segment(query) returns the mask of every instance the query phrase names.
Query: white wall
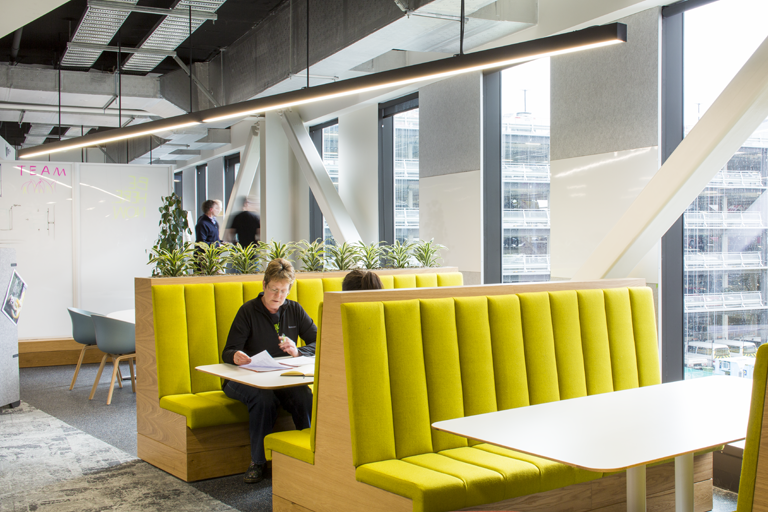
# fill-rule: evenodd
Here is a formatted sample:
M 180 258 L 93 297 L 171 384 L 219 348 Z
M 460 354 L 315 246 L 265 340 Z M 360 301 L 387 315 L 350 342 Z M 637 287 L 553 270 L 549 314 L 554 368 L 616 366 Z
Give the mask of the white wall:
M 378 104 L 373 104 L 339 117 L 339 194 L 363 241 L 367 243 L 379 241 L 378 194 Z
M 0 170 L 2 189 L 0 200 L 0 246 L 14 247 L 17 252 L 18 270 L 29 286 L 19 326 L 20 339 L 72 336 L 71 323 L 66 307 L 80 307 L 104 314 L 134 307 L 133 278 L 151 274 L 146 252 L 157 238 L 161 198 L 170 192 L 170 168 L 166 166 L 141 166 L 22 161 L 1 163 Z

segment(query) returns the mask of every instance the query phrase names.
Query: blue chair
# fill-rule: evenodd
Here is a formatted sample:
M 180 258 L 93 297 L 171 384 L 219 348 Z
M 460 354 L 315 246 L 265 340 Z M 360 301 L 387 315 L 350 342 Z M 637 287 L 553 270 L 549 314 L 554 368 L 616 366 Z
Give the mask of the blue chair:
M 136 356 L 135 349 L 135 324 L 99 315 L 93 313 L 92 317 L 95 329 L 97 346 L 104 354 L 89 399 L 93 398 L 108 356 L 112 358 L 113 368 L 107 403 L 107 405 L 111 404 L 114 387 L 115 379 L 120 378 L 119 384 L 122 389 L 122 384 L 119 369 L 119 362 L 126 360 L 129 365 L 131 377 L 132 390 L 135 394 L 135 380 L 134 365 Z
M 86 351 L 92 348 L 97 348 L 95 330 L 92 318 L 91 319 L 92 312 L 76 308 L 67 308 L 71 318 L 73 334 L 73 339 L 77 342 L 83 345 L 71 384 L 69 390 L 72 390 L 76 382 Z

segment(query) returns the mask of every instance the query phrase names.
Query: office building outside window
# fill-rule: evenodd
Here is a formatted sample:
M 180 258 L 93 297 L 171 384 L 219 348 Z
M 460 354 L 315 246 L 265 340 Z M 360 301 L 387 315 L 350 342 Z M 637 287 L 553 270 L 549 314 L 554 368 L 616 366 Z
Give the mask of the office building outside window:
M 550 177 L 549 152 L 550 142 L 549 89 L 549 58 L 536 61 L 510 68 L 501 72 L 502 136 L 502 278 L 503 282 L 548 281 L 550 274 L 549 240 L 550 230 L 549 203 Z
M 336 124 L 322 129 L 322 158 L 326 169 L 337 191 L 339 190 L 339 171 L 338 148 L 338 131 L 339 125 Z M 335 245 L 335 241 L 325 218 L 323 216 L 323 238 L 326 244 Z
M 766 241 L 768 234 L 768 204 L 766 198 L 768 175 L 768 121 L 767 119 L 730 159 L 686 210 L 684 217 L 684 352 L 685 378 L 692 378 L 717 374 L 752 378 L 756 348 L 768 340 L 768 301 L 766 295 L 768 264 Z M 762 0 L 723 0 L 685 12 L 684 69 L 684 132 L 688 134 L 768 33 L 768 28 L 763 21 L 768 15 L 768 6 Z M 719 27 L 715 38 L 711 32 L 713 25 Z
M 417 108 L 393 116 L 394 136 L 394 197 L 395 219 L 395 239 L 403 243 L 416 242 L 419 238 L 419 110 Z

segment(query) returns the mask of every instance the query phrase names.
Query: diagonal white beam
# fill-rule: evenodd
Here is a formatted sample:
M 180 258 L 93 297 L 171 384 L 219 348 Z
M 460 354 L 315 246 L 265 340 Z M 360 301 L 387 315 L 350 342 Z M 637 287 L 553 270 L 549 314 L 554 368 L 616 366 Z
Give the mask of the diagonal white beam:
M 281 123 L 300 168 L 327 222 L 335 240 L 339 243 L 360 241 L 361 237 L 332 182 L 316 149 L 298 113 L 291 110 L 282 110 L 280 114 Z
M 768 37 L 759 47 L 634 201 L 572 279 L 577 280 L 611 278 L 628 275 L 731 157 L 768 116 Z
M 258 176 L 260 161 L 260 150 L 259 123 L 255 122 L 251 127 L 243 150 L 239 170 L 229 198 L 228 197 L 226 211 L 224 217 L 220 223 L 224 226 L 228 226 L 231 215 L 241 209 L 243 205 L 243 199 L 251 194 L 258 195 L 258 190 L 254 190 L 254 186 L 258 187 L 259 180 Z

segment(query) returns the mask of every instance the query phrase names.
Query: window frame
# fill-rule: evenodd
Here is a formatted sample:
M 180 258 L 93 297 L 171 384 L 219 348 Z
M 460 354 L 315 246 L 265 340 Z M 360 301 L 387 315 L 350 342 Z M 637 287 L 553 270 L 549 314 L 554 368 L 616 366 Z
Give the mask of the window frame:
M 313 193 L 310 188 L 309 193 L 309 241 L 312 242 L 318 239 L 318 238 L 324 242 L 324 226 L 323 222 L 324 218 L 323 214 L 315 198 Z M 326 122 L 309 127 L 309 135 L 322 161 L 323 158 L 323 129 L 339 124 L 338 117 Z

